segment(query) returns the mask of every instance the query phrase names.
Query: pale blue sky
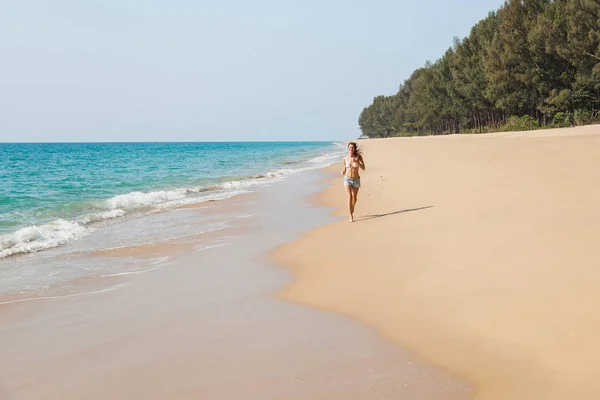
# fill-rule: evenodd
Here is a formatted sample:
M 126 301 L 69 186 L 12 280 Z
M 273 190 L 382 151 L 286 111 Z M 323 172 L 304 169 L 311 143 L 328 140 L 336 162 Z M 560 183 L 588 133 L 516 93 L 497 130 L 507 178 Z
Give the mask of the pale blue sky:
M 29 141 L 147 141 L 336 140 L 354 138 L 360 134 L 357 121 L 361 111 L 377 94 L 395 94 L 400 83 L 427 60 L 436 60 L 451 45 L 454 36 L 465 37 L 475 23 L 503 4 L 503 0 L 379 0 L 347 1 L 225 0 L 221 1 L 97 0 L 21 0 L 3 2 L 0 21 L 0 142 Z

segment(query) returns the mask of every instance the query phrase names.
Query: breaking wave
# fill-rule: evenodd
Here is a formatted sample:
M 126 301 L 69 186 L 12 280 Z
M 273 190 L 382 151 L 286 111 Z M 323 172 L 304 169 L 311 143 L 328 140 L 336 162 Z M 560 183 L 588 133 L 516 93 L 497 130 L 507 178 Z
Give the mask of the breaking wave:
M 57 219 L 41 225 L 27 226 L 9 234 L 0 235 L 0 259 L 19 254 L 36 252 L 56 247 L 89 235 L 95 228 L 99 224 L 125 216 L 133 211 L 147 209 L 156 210 L 209 201 L 217 201 L 227 199 L 245 193 L 251 192 L 253 188 L 271 184 L 306 171 L 325 167 L 339 158 L 339 152 L 321 154 L 305 162 L 292 163 L 283 163 L 291 167 L 272 170 L 264 174 L 235 177 L 220 183 L 204 186 L 181 188 L 144 192 L 138 191 L 117 195 L 103 201 L 95 202 L 100 211 L 83 215 L 73 220 Z

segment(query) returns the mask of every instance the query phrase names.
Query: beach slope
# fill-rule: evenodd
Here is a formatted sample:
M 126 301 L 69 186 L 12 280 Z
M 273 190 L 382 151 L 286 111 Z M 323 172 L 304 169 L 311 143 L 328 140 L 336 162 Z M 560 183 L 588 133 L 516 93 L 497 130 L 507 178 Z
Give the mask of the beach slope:
M 428 362 L 447 368 L 475 385 L 475 399 L 597 399 L 600 395 L 600 314 L 596 308 L 600 301 L 600 125 L 576 128 L 514 133 L 360 140 L 367 168 L 362 174 L 362 184 L 354 223 L 347 222 L 341 176 L 322 195 L 323 204 L 335 207 L 342 220 L 311 231 L 298 240 L 279 247 L 273 254 L 277 261 L 293 270 L 296 280 L 279 294 L 286 299 L 344 314 L 380 329 L 383 335 L 410 349 Z M 341 162 L 331 170 L 341 169 Z

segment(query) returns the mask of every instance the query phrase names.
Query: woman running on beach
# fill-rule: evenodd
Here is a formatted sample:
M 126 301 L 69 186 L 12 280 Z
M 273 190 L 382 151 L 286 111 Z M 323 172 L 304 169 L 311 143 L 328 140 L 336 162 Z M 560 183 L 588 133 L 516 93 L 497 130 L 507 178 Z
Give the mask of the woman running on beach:
M 365 171 L 365 164 L 362 156 L 355 142 L 350 142 L 348 145 L 348 154 L 343 158 L 344 168 L 341 173 L 344 177 L 344 186 L 348 198 L 349 222 L 353 222 L 353 216 L 359 190 L 360 186 L 360 181 L 359 168 Z

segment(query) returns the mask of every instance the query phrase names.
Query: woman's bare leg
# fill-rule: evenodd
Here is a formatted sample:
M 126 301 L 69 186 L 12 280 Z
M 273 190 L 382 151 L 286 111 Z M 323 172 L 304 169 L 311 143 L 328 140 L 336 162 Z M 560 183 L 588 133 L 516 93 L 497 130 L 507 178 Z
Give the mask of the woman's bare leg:
M 352 191 L 352 187 L 349 185 L 344 185 L 348 200 L 348 205 L 349 217 L 349 221 L 352 222 L 353 221 L 354 201 Z
M 353 216 L 354 212 L 354 211 L 357 200 L 359 188 L 355 188 L 353 187 L 351 188 L 352 196 L 352 209 L 351 213 Z

